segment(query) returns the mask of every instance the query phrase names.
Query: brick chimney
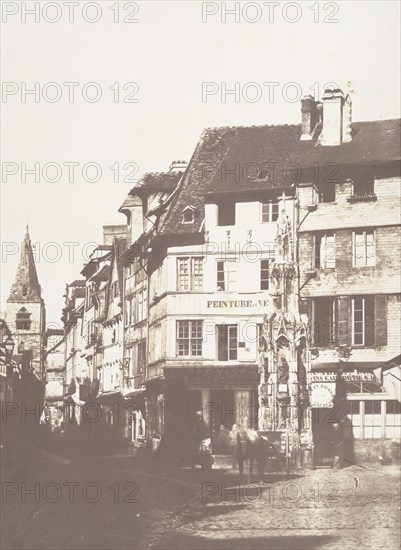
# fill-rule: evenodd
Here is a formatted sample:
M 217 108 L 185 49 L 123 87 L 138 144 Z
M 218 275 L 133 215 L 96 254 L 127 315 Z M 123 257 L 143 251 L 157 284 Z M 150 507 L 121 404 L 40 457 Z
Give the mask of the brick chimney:
M 303 141 L 308 141 L 312 139 L 315 130 L 320 118 L 320 112 L 319 108 L 321 105 L 310 95 L 304 97 L 301 101 L 302 125 L 302 132 L 300 140 Z
M 349 95 L 345 96 L 341 89 L 326 89 L 322 98 L 323 108 L 323 126 L 320 141 L 323 146 L 336 146 L 351 141 L 351 123 L 352 105 Z

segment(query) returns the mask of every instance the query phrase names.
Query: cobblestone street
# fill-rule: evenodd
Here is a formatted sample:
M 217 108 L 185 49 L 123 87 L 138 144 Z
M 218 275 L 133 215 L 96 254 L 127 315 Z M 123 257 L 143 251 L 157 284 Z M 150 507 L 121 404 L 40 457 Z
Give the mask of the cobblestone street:
M 301 477 L 270 483 L 235 484 L 235 478 L 214 480 L 211 474 L 209 483 L 203 480 L 200 498 L 185 508 L 151 546 L 152 550 L 183 549 L 204 550 L 330 549 L 398 549 L 400 545 L 400 493 L 398 466 L 365 465 L 367 467 L 354 466 L 341 470 L 315 470 Z

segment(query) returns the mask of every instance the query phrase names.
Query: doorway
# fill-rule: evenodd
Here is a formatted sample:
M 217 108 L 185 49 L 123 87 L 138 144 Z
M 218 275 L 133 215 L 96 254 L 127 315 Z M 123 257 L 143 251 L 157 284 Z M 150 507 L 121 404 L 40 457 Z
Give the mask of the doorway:
M 331 468 L 333 465 L 334 457 L 338 454 L 341 441 L 341 436 L 339 432 L 339 423 L 335 408 L 312 408 L 312 428 L 314 445 L 315 467 L 323 467 Z

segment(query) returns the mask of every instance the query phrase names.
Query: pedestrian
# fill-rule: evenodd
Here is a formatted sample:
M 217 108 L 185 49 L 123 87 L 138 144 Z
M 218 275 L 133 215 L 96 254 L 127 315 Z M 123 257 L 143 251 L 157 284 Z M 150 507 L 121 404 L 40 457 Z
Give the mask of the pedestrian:
M 209 429 L 207 425 L 203 420 L 201 411 L 197 411 L 194 418 L 192 430 L 191 444 L 192 468 L 197 463 L 198 457 L 202 444 L 203 440 L 210 438 L 210 433 Z
M 214 447 L 216 448 L 216 452 L 220 454 L 224 454 L 228 453 L 230 449 L 229 440 L 229 430 L 222 424 L 221 424 L 217 433 L 215 437 Z

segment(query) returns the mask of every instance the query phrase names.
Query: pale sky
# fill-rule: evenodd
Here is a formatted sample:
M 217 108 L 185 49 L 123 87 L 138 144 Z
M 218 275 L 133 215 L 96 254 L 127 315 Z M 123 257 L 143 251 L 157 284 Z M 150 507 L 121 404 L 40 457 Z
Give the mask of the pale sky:
M 138 167 L 137 177 L 148 171 L 165 171 L 173 159 L 189 160 L 203 128 L 213 126 L 300 123 L 300 103 L 285 100 L 282 93 L 287 90 L 291 100 L 300 91 L 303 95 L 322 90 L 325 83 L 332 82 L 352 91 L 353 121 L 399 118 L 400 6 L 398 1 L 369 1 L 320 2 L 319 13 L 310 9 L 315 2 L 280 3 L 270 23 L 268 8 L 261 2 L 240 2 L 239 23 L 229 14 L 224 22 L 223 6 L 232 7 L 234 2 L 207 2 L 209 12 L 218 11 L 202 23 L 202 1 L 138 1 L 139 11 L 134 15 L 135 3 L 121 0 L 118 15 L 116 2 L 97 1 L 98 14 L 82 0 L 76 9 L 75 21 L 71 23 L 65 2 L 57 2 L 59 11 L 54 6 L 37 13 L 38 22 L 31 16 L 23 14 L 23 8 L 32 9 L 34 2 L 3 2 L 2 59 L 3 101 L 2 105 L 1 262 L 1 311 L 5 306 L 20 254 L 5 254 L 6 250 L 14 252 L 23 238 L 26 222 L 37 253 L 37 269 L 46 305 L 48 322 L 60 323 L 65 284 L 80 277 L 86 243 L 102 241 L 102 224 L 124 223 L 125 217 L 116 212 L 133 184 L 113 181 L 112 165 L 120 167 L 120 176 L 126 176 L 125 163 L 135 163 Z M 103 172 L 99 182 L 86 181 L 95 175 L 90 169 L 83 176 L 81 168 L 89 162 L 97 163 Z M 220 93 L 225 82 L 227 90 L 233 88 L 238 81 L 241 93 L 238 103 L 232 94 L 223 101 Z M 30 174 L 22 181 L 24 167 L 31 169 L 39 162 L 39 182 Z M 73 183 L 68 181 L 68 162 L 79 162 Z M 202 85 L 205 81 L 217 93 L 202 100 Z M 74 101 L 70 103 L 66 82 L 76 82 Z M 33 95 L 24 95 L 24 89 L 33 89 L 36 81 L 40 95 L 37 103 Z M 138 18 L 138 23 L 113 22 L 113 17 L 124 17 Z M 92 98 L 97 89 L 103 93 L 99 102 L 85 101 L 82 96 Z M 48 163 L 59 163 L 59 175 L 51 165 L 47 174 L 42 168 Z M 266 83 L 278 82 L 270 99 Z M 137 103 L 121 102 L 131 92 Z M 119 82 L 120 102 L 114 102 L 117 86 Z M 89 19 L 100 17 L 98 23 L 84 21 L 84 14 Z M 132 85 L 123 90 L 127 82 L 137 83 L 139 91 Z M 45 182 L 51 177 L 60 178 L 57 182 Z M 51 23 L 45 19 L 56 19 L 60 14 L 60 21 Z M 324 19 L 339 21 L 325 24 Z M 84 87 L 92 81 L 97 86 Z M 252 102 L 259 90 L 260 98 Z

